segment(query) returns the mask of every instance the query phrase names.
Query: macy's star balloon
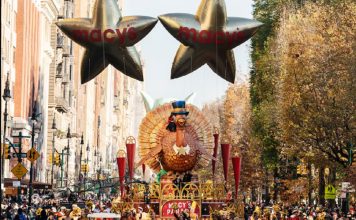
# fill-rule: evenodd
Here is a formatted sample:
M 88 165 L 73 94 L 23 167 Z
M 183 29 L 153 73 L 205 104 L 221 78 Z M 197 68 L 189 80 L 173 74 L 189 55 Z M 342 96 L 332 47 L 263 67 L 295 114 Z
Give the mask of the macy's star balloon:
M 81 79 L 82 85 L 94 78 L 99 74 L 110 64 L 126 75 L 138 80 L 143 81 L 143 74 L 142 67 L 139 55 L 134 46 L 138 42 L 146 36 L 150 32 L 157 22 L 155 18 L 143 16 L 132 16 L 122 17 L 116 1 L 112 0 L 96 0 L 94 7 L 92 19 L 82 18 L 65 19 L 56 23 L 59 28 L 71 39 L 80 45 L 86 48 L 82 61 L 81 68 Z
M 195 16 L 190 14 L 179 13 L 169 14 L 158 16 L 161 22 L 171 35 L 181 42 L 181 44 L 176 54 L 171 71 L 171 77 L 172 79 L 181 77 L 190 73 L 201 67 L 202 65 L 206 64 L 221 77 L 234 84 L 235 76 L 235 61 L 232 49 L 241 44 L 252 37 L 262 23 L 254 20 L 236 17 L 227 17 L 226 8 L 224 0 L 202 0 Z

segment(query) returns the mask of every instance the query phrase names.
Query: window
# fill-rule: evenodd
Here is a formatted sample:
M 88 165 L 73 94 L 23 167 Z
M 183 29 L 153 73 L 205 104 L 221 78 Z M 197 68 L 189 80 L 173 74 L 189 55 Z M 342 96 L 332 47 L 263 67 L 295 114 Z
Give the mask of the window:
M 5 11 L 6 19 L 7 23 L 10 24 L 10 9 L 9 5 L 7 1 L 5 1 L 5 7 L 6 13 Z
M 62 35 L 58 32 L 57 33 L 57 47 L 62 47 L 63 45 L 63 41 L 64 39 Z
M 70 82 L 72 79 L 72 71 L 73 67 L 71 63 L 69 66 L 70 66 L 69 75 L 70 73 L 69 78 Z
M 13 47 L 13 63 L 15 66 L 16 53 L 16 49 L 17 48 Z
M 15 12 L 13 12 L 13 30 L 16 31 L 16 23 L 17 13 Z
M 68 100 L 70 108 L 72 105 L 71 106 L 72 102 L 72 92 L 73 91 L 69 90 L 69 93 Z
M 61 87 L 62 87 L 63 95 L 64 100 L 66 96 L 66 87 L 63 83 Z
M 57 76 L 61 76 L 62 74 L 62 63 L 59 63 L 57 66 Z
M 9 64 L 10 62 L 10 56 L 9 58 L 10 53 L 10 49 L 11 45 L 10 46 L 10 41 L 7 41 L 7 53 L 5 54 L 6 56 L 6 60 Z

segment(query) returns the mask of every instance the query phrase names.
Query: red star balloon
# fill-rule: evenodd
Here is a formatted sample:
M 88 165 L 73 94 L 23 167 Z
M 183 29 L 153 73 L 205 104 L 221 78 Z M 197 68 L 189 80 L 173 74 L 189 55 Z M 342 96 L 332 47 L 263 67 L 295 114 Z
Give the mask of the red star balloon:
M 143 81 L 143 74 L 142 67 L 139 55 L 134 46 L 138 42 L 146 36 L 150 32 L 157 22 L 155 18 L 143 16 L 132 16 L 122 17 L 116 1 L 112 0 L 96 0 L 94 7 L 93 15 L 93 19 L 82 18 L 66 19 L 56 23 L 59 28 L 71 39 L 80 45 L 86 48 L 82 61 L 81 68 L 81 82 L 85 83 L 96 77 L 99 74 L 110 64 L 126 75 L 138 80 Z
M 234 84 L 235 76 L 235 61 L 232 49 L 241 44 L 252 37 L 262 23 L 254 20 L 236 17 L 227 17 L 226 8 L 224 0 L 202 0 L 196 15 L 179 13 L 169 14 L 158 16 L 161 22 L 171 35 L 181 42 L 181 44 L 176 54 L 173 64 L 171 74 L 172 79 L 181 77 L 190 73 L 201 67 L 202 65 L 206 64 L 221 77 Z

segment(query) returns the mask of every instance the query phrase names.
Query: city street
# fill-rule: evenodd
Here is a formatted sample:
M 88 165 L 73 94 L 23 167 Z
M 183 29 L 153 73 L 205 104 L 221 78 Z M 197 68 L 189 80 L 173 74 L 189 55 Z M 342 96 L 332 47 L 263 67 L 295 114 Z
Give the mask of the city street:
M 230 219 L 261 220 L 291 220 L 356 219 L 356 4 L 355 0 L 198 0 L 151 0 L 1 0 L 1 142 L 1 166 L 0 219 L 40 220 L 99 219 L 215 220 Z

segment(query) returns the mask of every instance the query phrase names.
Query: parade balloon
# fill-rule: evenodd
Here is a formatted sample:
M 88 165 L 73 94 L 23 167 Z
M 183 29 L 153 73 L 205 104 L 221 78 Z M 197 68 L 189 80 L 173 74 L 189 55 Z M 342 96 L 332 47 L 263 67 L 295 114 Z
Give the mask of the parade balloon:
M 82 85 L 94 78 L 99 74 L 110 64 L 126 75 L 138 80 L 143 81 L 143 71 L 139 55 L 134 46 L 138 42 L 146 36 L 153 28 L 157 22 L 156 18 L 141 16 L 132 16 L 122 17 L 118 5 L 115 0 L 96 0 L 93 11 L 93 19 L 81 18 L 65 19 L 57 22 L 56 25 L 71 39 L 80 45 L 86 48 L 81 65 L 81 79 Z
M 253 36 L 262 23 L 254 20 L 236 17 L 227 17 L 226 8 L 224 0 L 202 0 L 196 15 L 180 13 L 168 14 L 159 16 L 159 20 L 172 36 L 182 43 L 181 44 L 176 54 L 171 71 L 171 79 L 179 78 L 192 72 L 206 64 L 216 73 L 221 77 L 229 82 L 234 83 L 236 69 L 234 55 L 232 49 L 241 44 Z
M 148 112 L 142 121 L 140 127 L 138 141 L 139 139 L 139 153 L 141 160 L 135 166 L 136 168 L 145 164 L 158 174 L 158 180 L 169 171 L 180 173 L 188 172 L 192 170 L 198 170 L 208 165 L 211 160 L 218 160 L 212 156 L 213 150 L 212 130 L 210 123 L 205 113 L 200 110 L 194 105 L 188 104 L 183 100 L 161 105 Z M 167 130 L 167 125 L 172 124 L 176 127 L 176 131 Z M 187 116 L 189 113 L 189 119 Z M 174 120 L 169 120 L 174 118 Z

